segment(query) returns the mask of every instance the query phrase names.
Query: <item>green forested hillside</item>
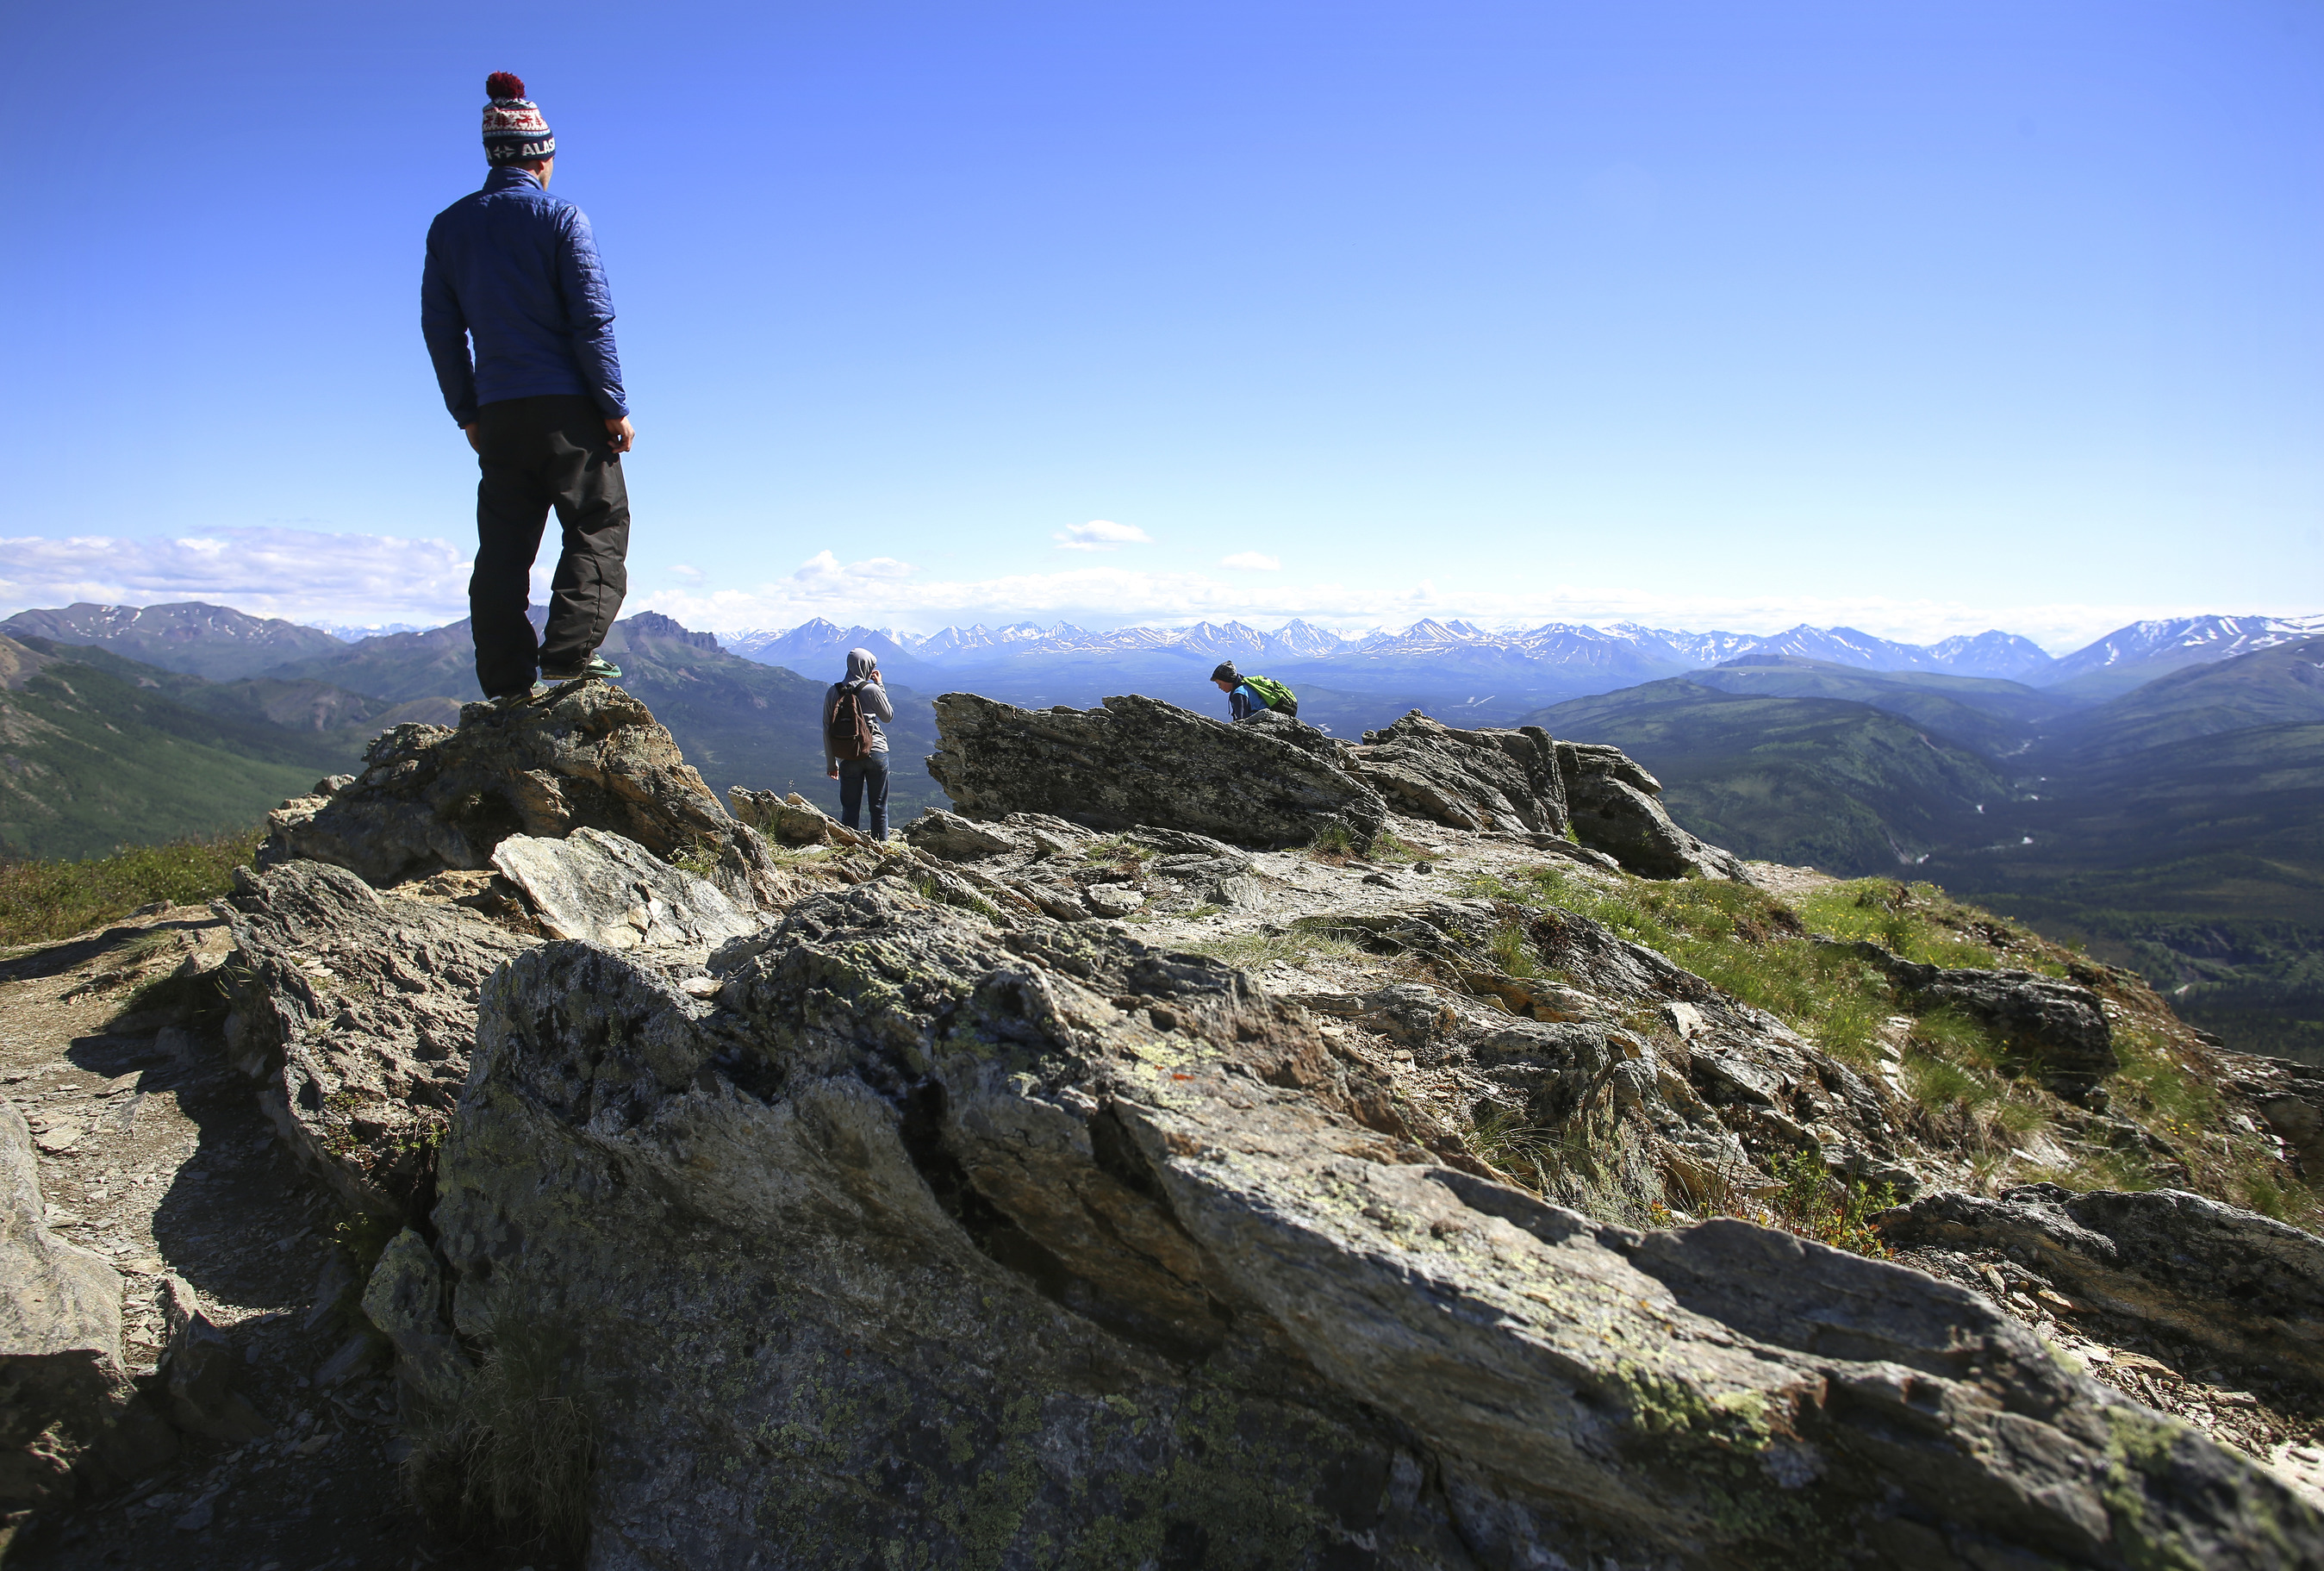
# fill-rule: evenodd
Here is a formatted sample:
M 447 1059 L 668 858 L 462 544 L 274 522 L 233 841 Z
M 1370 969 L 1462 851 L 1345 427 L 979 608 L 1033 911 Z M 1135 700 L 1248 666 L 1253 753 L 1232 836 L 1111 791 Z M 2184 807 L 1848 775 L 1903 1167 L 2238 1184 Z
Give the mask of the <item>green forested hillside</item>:
M 2089 710 L 2008 725 L 2007 693 L 1970 692 L 1999 731 L 1950 735 L 1923 721 L 1946 719 L 1946 711 L 1921 707 L 1909 720 L 1894 676 L 1727 668 L 1558 706 L 1532 717 L 1563 738 L 1619 744 L 1666 782 L 1666 801 L 1681 822 L 1746 855 L 1811 864 L 1836 873 L 1920 875 L 2141 971 L 2171 993 L 2181 1012 L 2242 1049 L 2324 1060 L 2324 673 L 2322 639 L 2181 670 Z M 1818 692 L 1858 691 L 1860 699 L 1765 695 L 1766 686 L 1805 686 Z
M 46 858 L 102 855 L 123 844 L 145 844 L 246 827 L 285 798 L 305 791 L 318 777 L 349 768 L 370 732 L 302 732 L 194 708 L 166 695 L 151 670 L 111 656 L 112 670 L 81 660 L 51 658 L 23 661 L 0 697 L 0 856 Z
M 2073 705 L 2017 682 L 1920 671 L 1880 672 L 1790 657 L 1757 657 L 1692 673 L 1685 679 L 1726 692 L 1756 697 L 1836 698 L 1862 703 L 1904 718 L 1921 727 L 1989 756 L 2013 753 L 2043 730 L 2073 714 Z
M 1988 761 L 1901 717 L 1862 703 L 1830 698 L 1748 696 L 1720 692 L 1685 678 L 1558 705 L 1527 718 L 1563 740 L 1619 745 L 1663 781 L 1669 809 L 1688 827 L 1747 856 L 1809 864 L 1847 876 L 1898 871 L 1939 848 L 1979 833 L 1985 811 L 2008 799 L 2010 785 Z
M 2124 758 L 2147 748 L 2260 727 L 2324 724 L 2324 636 L 2264 650 L 2231 661 L 2190 668 L 2166 675 L 2127 694 L 2077 714 L 2060 728 L 2064 745 L 2056 750 L 2062 759 Z

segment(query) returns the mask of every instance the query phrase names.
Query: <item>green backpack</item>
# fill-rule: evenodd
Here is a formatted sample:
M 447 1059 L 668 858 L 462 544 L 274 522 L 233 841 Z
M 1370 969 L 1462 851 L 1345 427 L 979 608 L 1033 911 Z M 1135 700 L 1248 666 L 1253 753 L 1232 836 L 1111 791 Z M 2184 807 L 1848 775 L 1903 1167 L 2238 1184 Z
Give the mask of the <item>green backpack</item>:
M 1290 688 L 1278 681 L 1261 676 L 1244 675 L 1240 680 L 1264 701 L 1268 708 L 1295 718 L 1297 711 L 1297 699 Z

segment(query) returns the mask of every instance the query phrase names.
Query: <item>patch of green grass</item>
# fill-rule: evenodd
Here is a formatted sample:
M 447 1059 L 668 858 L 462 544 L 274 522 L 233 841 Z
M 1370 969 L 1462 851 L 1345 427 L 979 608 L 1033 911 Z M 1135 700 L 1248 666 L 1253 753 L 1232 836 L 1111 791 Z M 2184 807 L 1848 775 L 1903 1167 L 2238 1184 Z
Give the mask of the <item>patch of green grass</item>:
M 1512 920 L 1504 922 L 1494 933 L 1488 947 L 1500 971 L 1506 975 L 1520 978 L 1529 978 L 1538 975 L 1540 967 L 1522 925 Z
M 52 942 L 120 919 L 139 907 L 164 899 L 177 904 L 200 904 L 228 891 L 235 867 L 250 864 L 265 830 L 260 827 L 224 835 L 180 840 L 165 845 L 124 848 L 107 856 L 72 861 L 22 861 L 0 863 L 0 947 Z
M 1157 855 L 1154 849 L 1124 835 L 1115 835 L 1096 839 L 1084 847 L 1080 854 L 1082 861 L 1106 865 L 1138 864 Z
M 1227 934 L 1194 940 L 1184 946 L 1189 951 L 1212 956 L 1243 970 L 1258 970 L 1277 962 L 1301 966 L 1311 961 L 1356 959 L 1366 953 L 1360 941 L 1327 926 L 1295 925 L 1286 931 Z
M 1815 891 L 1802 901 L 1798 913 L 1809 930 L 1829 938 L 1871 941 L 1914 963 L 1961 968 L 2019 968 L 2062 977 L 2066 968 L 2040 952 L 2039 941 L 2019 926 L 1955 901 L 1934 884 L 1871 878 L 1840 883 Z
M 1741 883 L 1696 880 L 1654 883 L 1628 878 L 1609 884 L 1547 866 L 1522 870 L 1509 882 L 1485 875 L 1471 882 L 1470 893 L 1572 910 L 1601 921 L 1622 937 L 1652 948 L 1740 999 L 1782 1018 L 1834 1056 L 1861 1067 L 1869 1063 L 1880 1027 L 1895 1009 L 1886 980 L 1869 963 L 1804 941 L 1789 910 L 1765 892 Z
M 1305 848 L 1306 854 L 1313 859 L 1336 864 L 1343 863 L 1357 853 L 1357 846 L 1353 836 L 1345 826 L 1335 822 L 1326 826 Z
M 1464 1142 L 1474 1156 L 1503 1172 L 1519 1176 L 1528 1187 L 1540 1188 L 1539 1169 L 1554 1154 L 1559 1138 L 1554 1131 L 1531 1123 L 1520 1109 L 1498 1109 L 1479 1119 L 1466 1133 Z

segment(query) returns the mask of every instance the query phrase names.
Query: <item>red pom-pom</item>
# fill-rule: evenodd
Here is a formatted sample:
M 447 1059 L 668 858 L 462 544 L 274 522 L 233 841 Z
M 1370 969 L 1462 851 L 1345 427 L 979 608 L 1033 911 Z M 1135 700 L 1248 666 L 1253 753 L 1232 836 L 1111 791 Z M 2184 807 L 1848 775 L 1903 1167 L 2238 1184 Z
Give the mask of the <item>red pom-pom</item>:
M 500 70 L 488 76 L 486 83 L 487 95 L 496 99 L 520 99 L 525 97 L 525 87 L 521 79 L 512 73 Z

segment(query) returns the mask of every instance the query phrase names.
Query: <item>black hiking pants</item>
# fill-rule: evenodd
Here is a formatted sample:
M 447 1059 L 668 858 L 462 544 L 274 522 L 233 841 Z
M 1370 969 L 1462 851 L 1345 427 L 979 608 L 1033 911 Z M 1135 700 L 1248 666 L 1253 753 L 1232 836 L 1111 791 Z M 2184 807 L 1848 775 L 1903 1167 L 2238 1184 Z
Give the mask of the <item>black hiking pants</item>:
M 623 474 L 595 400 L 581 394 L 553 394 L 498 401 L 479 406 L 477 428 L 481 475 L 477 504 L 479 542 L 469 589 L 477 679 L 487 698 L 526 691 L 540 668 L 567 669 L 586 662 L 604 640 L 625 597 L 629 511 Z M 530 578 L 548 515 L 553 507 L 562 528 L 562 549 L 551 583 L 547 626 L 538 641 L 528 615 Z

